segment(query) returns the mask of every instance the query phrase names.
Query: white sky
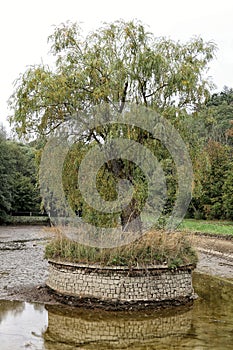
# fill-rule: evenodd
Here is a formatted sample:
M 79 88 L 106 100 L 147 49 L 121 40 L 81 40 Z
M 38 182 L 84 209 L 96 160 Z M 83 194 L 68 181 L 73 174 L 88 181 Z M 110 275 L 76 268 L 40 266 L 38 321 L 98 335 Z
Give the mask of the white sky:
M 220 92 L 224 85 L 233 88 L 233 0 L 197 0 L 193 1 L 183 0 L 117 0 L 113 2 L 109 0 L 42 0 L 38 1 L 28 0 L 6 0 L 1 2 L 0 19 L 1 46 L 0 83 L 0 122 L 7 126 L 6 119 L 8 114 L 7 101 L 14 89 L 13 82 L 19 75 L 25 71 L 28 65 L 39 64 L 43 58 L 44 63 L 49 63 L 47 38 L 53 31 L 53 25 L 57 25 L 68 20 L 82 22 L 84 29 L 88 31 L 97 28 L 101 23 L 121 19 L 131 20 L 136 18 L 148 25 L 155 36 L 167 36 L 172 39 L 185 41 L 198 34 L 205 39 L 214 41 L 218 47 L 216 60 L 212 63 L 209 74 Z

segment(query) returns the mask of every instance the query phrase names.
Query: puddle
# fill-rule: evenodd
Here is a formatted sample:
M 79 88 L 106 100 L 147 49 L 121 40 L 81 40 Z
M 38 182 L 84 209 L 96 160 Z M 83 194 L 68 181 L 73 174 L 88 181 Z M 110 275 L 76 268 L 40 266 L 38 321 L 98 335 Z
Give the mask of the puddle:
M 0 242 L 0 249 L 1 251 L 12 250 L 22 250 L 26 248 L 25 244 L 23 243 L 14 242 L 4 243 Z
M 14 301 L 0 301 L 0 337 L 1 341 L 0 346 L 1 350 L 8 350 L 31 349 L 44 349 L 44 343 L 43 334 L 47 327 L 48 321 L 48 315 L 47 311 L 44 306 L 44 305 L 36 303 L 34 304 L 25 303 Z
M 143 350 L 192 349 L 199 350 L 210 349 L 229 350 L 233 348 L 233 283 L 222 278 L 216 278 L 194 273 L 194 284 L 195 290 L 199 295 L 192 308 L 177 308 L 172 310 L 137 312 L 107 312 L 92 310 L 87 310 L 38 304 L 3 301 L 0 302 L 0 324 L 1 350 L 35 349 L 40 350 L 71 350 L 76 349 L 94 350 L 128 349 Z

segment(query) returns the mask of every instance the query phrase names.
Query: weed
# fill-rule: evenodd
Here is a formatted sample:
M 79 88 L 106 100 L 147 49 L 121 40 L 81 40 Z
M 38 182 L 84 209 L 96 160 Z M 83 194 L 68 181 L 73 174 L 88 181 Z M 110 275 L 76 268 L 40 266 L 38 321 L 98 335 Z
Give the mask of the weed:
M 186 264 L 196 264 L 197 260 L 197 256 L 196 253 L 192 247 L 190 238 L 185 234 L 180 232 L 170 233 L 158 230 L 154 230 L 143 235 L 142 237 L 127 245 L 114 248 L 104 248 L 92 247 L 72 241 L 65 237 L 63 235 L 61 231 L 57 229 L 56 236 L 46 247 L 45 257 L 48 259 L 53 259 L 69 261 L 76 263 L 95 264 L 99 264 L 105 266 L 114 266 L 114 265 L 131 267 L 135 266 L 156 265 L 165 265 L 174 268 Z

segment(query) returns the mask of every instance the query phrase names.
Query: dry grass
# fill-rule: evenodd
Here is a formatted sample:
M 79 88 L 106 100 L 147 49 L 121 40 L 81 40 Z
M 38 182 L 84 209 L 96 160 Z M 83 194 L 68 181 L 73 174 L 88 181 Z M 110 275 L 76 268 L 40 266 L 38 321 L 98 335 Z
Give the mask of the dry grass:
M 165 265 L 171 268 L 175 268 L 184 264 L 196 264 L 197 260 L 197 256 L 191 244 L 191 240 L 186 234 L 181 232 L 169 233 L 158 230 L 154 230 L 144 235 L 130 244 L 114 248 L 102 248 L 86 246 L 70 240 L 63 235 L 59 229 L 53 229 L 53 233 L 55 233 L 55 237 L 46 247 L 45 257 L 47 258 L 73 262 L 77 263 L 94 264 L 99 264 L 105 266 L 114 266 L 114 265 L 131 267 L 135 266 L 156 265 Z

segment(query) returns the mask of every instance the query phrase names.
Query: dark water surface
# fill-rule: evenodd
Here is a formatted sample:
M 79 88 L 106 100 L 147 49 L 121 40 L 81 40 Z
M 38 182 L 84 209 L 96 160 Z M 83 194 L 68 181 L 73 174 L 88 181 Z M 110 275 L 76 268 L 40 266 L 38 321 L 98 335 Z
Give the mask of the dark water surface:
M 196 273 L 194 277 L 194 287 L 199 296 L 191 308 L 178 308 L 164 311 L 128 312 L 107 312 L 92 310 L 75 309 L 64 307 L 46 306 L 34 303 L 25 303 L 13 301 L 0 301 L 0 350 L 6 350 L 31 349 L 44 350 L 93 349 L 97 350 L 106 349 L 134 349 L 138 350 L 187 349 L 201 350 L 206 349 L 233 350 L 233 282 Z

